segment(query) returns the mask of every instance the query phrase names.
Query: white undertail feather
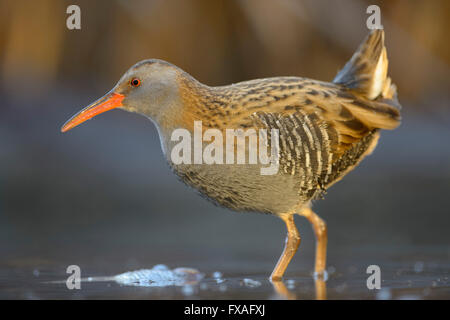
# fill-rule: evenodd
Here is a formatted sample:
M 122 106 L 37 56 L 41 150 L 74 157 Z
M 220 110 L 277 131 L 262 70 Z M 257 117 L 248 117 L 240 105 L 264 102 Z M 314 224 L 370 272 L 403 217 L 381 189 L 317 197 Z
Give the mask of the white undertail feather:
M 384 47 L 382 53 L 380 56 L 377 63 L 373 73 L 373 77 L 372 84 L 368 89 L 368 93 L 367 95 L 370 100 L 372 100 L 378 97 L 382 91 L 387 74 L 387 69 L 388 63 L 386 57 L 386 50 Z

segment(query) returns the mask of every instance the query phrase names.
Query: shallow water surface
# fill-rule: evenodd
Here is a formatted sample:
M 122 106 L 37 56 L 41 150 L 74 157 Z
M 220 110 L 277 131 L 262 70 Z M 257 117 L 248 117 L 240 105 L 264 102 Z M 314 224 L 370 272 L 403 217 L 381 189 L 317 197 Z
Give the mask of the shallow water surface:
M 381 272 L 381 289 L 368 290 L 367 285 L 367 278 L 371 275 L 366 273 L 368 262 L 365 256 L 361 256 L 347 265 L 329 265 L 328 270 L 328 281 L 316 279 L 309 272 L 288 272 L 283 282 L 269 282 L 268 274 L 248 273 L 246 267 L 244 273 L 238 273 L 239 265 L 224 265 L 221 270 L 211 271 L 209 263 L 205 263 L 205 271 L 183 266 L 172 268 L 161 264 L 144 269 L 128 270 L 118 273 L 87 267 L 88 271 L 82 271 L 81 288 L 69 290 L 66 285 L 66 280 L 70 275 L 65 273 L 67 266 L 43 262 L 38 259 L 23 261 L 9 261 L 18 265 L 14 268 L 2 264 L 0 271 L 0 298 L 13 299 L 171 299 L 450 299 L 450 265 L 447 257 L 440 255 L 408 253 L 386 261 L 379 260 Z M 110 265 L 104 269 L 116 270 L 126 266 Z

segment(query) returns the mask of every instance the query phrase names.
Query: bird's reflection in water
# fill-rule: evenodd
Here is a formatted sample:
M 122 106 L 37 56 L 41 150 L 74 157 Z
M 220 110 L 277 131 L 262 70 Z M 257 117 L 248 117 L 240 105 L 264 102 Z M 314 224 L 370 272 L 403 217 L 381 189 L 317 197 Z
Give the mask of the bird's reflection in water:
M 272 284 L 277 294 L 280 298 L 289 300 L 293 300 L 297 299 L 297 295 L 288 289 L 283 281 L 271 281 Z M 325 300 L 327 299 L 327 295 L 326 280 L 320 277 L 314 279 L 315 285 L 315 296 L 316 300 Z
M 315 279 L 315 286 L 316 296 L 316 300 L 325 300 L 327 299 L 327 295 L 326 280 L 319 278 L 320 279 Z

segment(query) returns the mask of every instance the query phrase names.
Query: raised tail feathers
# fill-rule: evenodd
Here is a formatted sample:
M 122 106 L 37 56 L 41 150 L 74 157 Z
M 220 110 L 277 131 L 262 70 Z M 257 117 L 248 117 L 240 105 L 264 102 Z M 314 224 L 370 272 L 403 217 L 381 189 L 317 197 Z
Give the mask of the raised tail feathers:
M 396 87 L 388 76 L 388 62 L 386 48 L 384 44 L 384 31 L 380 29 L 376 29 L 371 32 L 361 44 L 350 60 L 346 64 L 339 72 L 332 82 L 343 85 L 348 88 L 357 92 L 370 100 L 383 99 L 392 100 L 396 100 Z
M 395 85 L 388 76 L 388 65 L 387 52 L 384 43 L 384 30 L 377 29 L 372 31 L 362 43 L 352 57 L 338 73 L 332 82 L 341 85 L 358 96 L 362 98 L 359 104 L 369 105 L 372 111 L 362 108 L 358 108 L 358 102 L 354 106 L 354 114 L 360 113 L 366 122 L 376 128 L 387 129 L 392 129 L 398 126 L 400 122 L 400 116 L 399 112 L 401 106 L 397 98 L 397 90 Z

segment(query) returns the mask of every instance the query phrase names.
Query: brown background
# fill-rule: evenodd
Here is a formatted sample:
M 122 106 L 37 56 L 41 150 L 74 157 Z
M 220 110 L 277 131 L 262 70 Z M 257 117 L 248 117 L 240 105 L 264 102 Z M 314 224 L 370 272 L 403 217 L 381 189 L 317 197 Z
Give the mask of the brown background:
M 31 258 L 50 264 L 56 259 L 63 264 L 119 263 L 114 272 L 125 271 L 123 266 L 140 267 L 161 263 L 177 266 L 184 263 L 207 271 L 235 263 L 235 270 L 249 270 L 269 274 L 281 250 L 285 230 L 280 220 L 264 215 L 231 213 L 204 201 L 176 179 L 165 164 L 155 129 L 149 121 L 137 115 L 114 110 L 63 135 L 58 129 L 73 113 L 108 91 L 131 65 L 144 58 L 160 58 L 176 64 L 207 85 L 220 85 L 261 77 L 293 75 L 331 81 L 367 33 L 365 8 L 377 2 L 381 7 L 390 64 L 390 75 L 398 86 L 404 121 L 398 130 L 383 133 L 377 151 L 345 179 L 330 190 L 325 201 L 317 202 L 316 211 L 329 222 L 330 265 L 351 260 L 363 246 L 389 250 L 401 256 L 404 247 L 413 247 L 422 252 L 436 252 L 443 259 L 449 258 L 450 186 L 450 116 L 449 107 L 450 54 L 449 45 L 450 1 L 296 1 L 292 0 L 174 1 L 38 1 L 0 1 L 0 262 L 9 266 L 33 265 Z M 313 255 L 313 235 L 306 221 L 297 219 L 303 239 L 300 252 L 289 270 L 311 270 Z M 66 6 L 77 3 L 81 8 L 81 30 L 66 29 Z

